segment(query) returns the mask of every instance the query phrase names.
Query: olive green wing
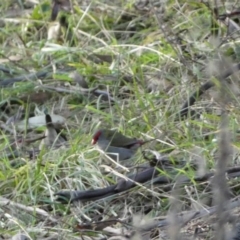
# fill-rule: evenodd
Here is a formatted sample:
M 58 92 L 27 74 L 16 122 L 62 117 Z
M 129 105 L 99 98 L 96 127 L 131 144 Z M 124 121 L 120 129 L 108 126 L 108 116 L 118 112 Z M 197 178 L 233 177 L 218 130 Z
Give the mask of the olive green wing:
M 132 138 L 125 136 L 119 132 L 115 130 L 109 130 L 104 133 L 108 136 L 106 136 L 109 140 L 110 141 L 110 145 L 116 147 L 123 147 L 130 148 L 130 147 L 138 142 L 138 140 L 134 138 Z

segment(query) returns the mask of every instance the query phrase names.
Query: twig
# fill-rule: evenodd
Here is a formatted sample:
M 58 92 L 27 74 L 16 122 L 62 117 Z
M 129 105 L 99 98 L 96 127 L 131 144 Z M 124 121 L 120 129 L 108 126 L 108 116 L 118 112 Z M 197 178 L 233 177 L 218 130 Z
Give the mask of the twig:
M 15 202 L 5 198 L 1 197 L 0 198 L 0 206 L 4 206 L 9 205 L 7 206 L 15 207 L 24 211 L 29 212 L 33 214 L 37 214 L 43 217 L 48 219 L 49 220 L 53 223 L 58 223 L 58 220 L 52 217 L 45 211 L 39 208 L 35 207 L 26 206 L 22 204 L 18 203 Z

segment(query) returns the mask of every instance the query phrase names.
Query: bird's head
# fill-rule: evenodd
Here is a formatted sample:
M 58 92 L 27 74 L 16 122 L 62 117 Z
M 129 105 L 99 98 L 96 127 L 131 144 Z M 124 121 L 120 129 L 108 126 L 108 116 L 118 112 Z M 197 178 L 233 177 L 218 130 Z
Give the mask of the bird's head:
M 98 130 L 93 136 L 91 143 L 93 145 L 95 145 L 99 139 L 102 134 L 102 130 Z

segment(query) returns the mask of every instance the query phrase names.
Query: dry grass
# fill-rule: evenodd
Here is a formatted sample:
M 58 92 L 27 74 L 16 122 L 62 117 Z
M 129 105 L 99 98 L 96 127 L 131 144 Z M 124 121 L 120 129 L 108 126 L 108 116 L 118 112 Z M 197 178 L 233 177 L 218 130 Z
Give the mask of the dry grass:
M 140 1 L 72 1 L 60 10 L 55 21 L 49 21 L 52 7 L 49 1 L 40 1 L 36 4 L 30 1 L 14 1 L 2 0 L 1 10 L 0 51 L 0 109 L 1 131 L 0 148 L 1 152 L 0 173 L 0 239 L 9 239 L 20 231 L 32 239 L 173 239 L 200 238 L 200 227 L 207 225 L 208 230 L 202 233 L 202 239 L 214 238 L 216 228 L 228 226 L 226 222 L 234 223 L 232 219 L 239 215 L 237 208 L 228 212 L 227 217 L 218 210 L 216 215 L 181 221 L 176 218 L 177 213 L 184 211 L 203 211 L 214 204 L 212 200 L 215 196 L 212 187 L 220 188 L 219 195 L 227 202 L 226 196 L 221 189 L 220 181 L 225 184 L 225 167 L 239 165 L 238 152 L 239 145 L 237 129 L 239 124 L 239 73 L 233 75 L 222 92 L 227 93 L 227 101 L 222 101 L 219 82 L 211 77 L 222 75 L 238 61 L 238 31 L 233 33 L 229 27 L 212 14 L 214 2 L 209 0 L 207 4 L 182 1 L 168 1 L 164 4 Z M 115 184 L 119 176 L 120 168 L 106 159 L 90 145 L 92 135 L 98 127 L 116 128 L 126 135 L 144 139 L 157 138 L 143 147 L 169 157 L 172 165 L 171 169 L 159 170 L 161 176 L 167 176 L 172 179 L 172 183 L 160 185 L 149 183 L 140 184 L 127 191 L 97 200 L 64 205 L 55 201 L 54 193 L 64 189 L 79 190 L 99 189 Z M 44 109 L 65 118 L 64 130 L 70 146 L 49 150 L 43 149 L 37 158 L 30 159 L 24 150 L 19 157 L 10 158 L 6 153 L 6 148 L 20 136 L 27 139 L 42 135 L 45 125 L 29 130 L 18 130 L 19 121 L 33 116 L 37 109 L 41 116 Z M 179 120 L 179 112 L 184 102 L 203 83 L 211 79 L 218 85 L 208 91 L 190 108 L 198 113 L 197 117 Z M 215 169 L 216 163 L 220 172 L 218 181 L 213 183 L 211 179 L 200 182 L 193 181 L 195 177 Z M 224 190 L 230 188 L 230 198 L 238 195 L 239 187 L 238 176 L 230 175 Z M 229 5 L 218 5 L 219 14 L 224 14 L 227 10 L 234 11 L 240 4 L 228 1 Z M 230 134 L 231 141 L 220 134 L 223 128 L 220 124 L 223 108 L 227 117 L 226 134 Z M 20 105 L 24 105 L 24 111 L 20 119 L 11 124 L 5 124 L 16 112 Z M 135 167 L 145 162 L 140 151 L 131 164 Z M 156 227 L 163 218 L 168 218 L 170 227 Z M 26 151 L 38 147 L 39 141 L 26 146 Z M 229 164 L 219 164 L 225 153 Z M 183 176 L 192 180 L 188 183 L 180 181 Z M 75 71 L 79 72 L 79 79 L 70 74 Z M 112 167 L 112 172 L 106 172 L 106 165 Z M 218 135 L 223 140 L 219 146 L 217 139 Z M 88 88 L 86 91 L 82 78 L 87 82 Z M 192 163 L 198 166 L 192 169 Z M 72 4 L 72 13 L 64 11 L 71 10 Z M 180 236 L 179 231 L 186 235 Z

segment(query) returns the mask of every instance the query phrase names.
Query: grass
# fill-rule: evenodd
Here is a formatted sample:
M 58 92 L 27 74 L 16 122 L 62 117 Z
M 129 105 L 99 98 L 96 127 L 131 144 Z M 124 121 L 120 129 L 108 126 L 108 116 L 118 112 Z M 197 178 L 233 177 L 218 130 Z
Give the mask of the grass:
M 0 235 L 4 240 L 21 231 L 33 239 L 101 239 L 119 235 L 125 232 L 132 239 L 141 239 L 135 236 L 133 230 L 141 234 L 140 227 L 167 215 L 172 203 L 172 194 L 158 186 L 148 183 L 139 185 L 126 192 L 94 201 L 64 205 L 55 201 L 54 193 L 64 189 L 79 190 L 100 189 L 117 182 L 118 174 L 113 163 L 111 166 L 116 172 L 105 174 L 105 166 L 111 163 L 103 158 L 90 144 L 93 133 L 99 128 L 116 128 L 126 135 L 144 139 L 157 138 L 144 148 L 170 155 L 174 170 L 159 170 L 162 176 L 170 176 L 177 184 L 179 175 L 193 179 L 189 184 L 180 185 L 178 199 L 178 211 L 202 208 L 208 206 L 203 200 L 209 194 L 208 183 L 198 183 L 194 181 L 196 174 L 190 163 L 196 161 L 206 173 L 205 163 L 209 171 L 215 167 L 216 155 L 219 143 L 213 139 L 218 135 L 221 109 L 219 98 L 213 98 L 219 93 L 217 86 L 208 92 L 191 108 L 200 112 L 202 117 L 180 121 L 176 121 L 177 114 L 186 100 L 200 85 L 208 79 L 212 69 L 222 72 L 215 62 L 226 58 L 230 67 L 238 53 L 231 45 L 222 47 L 209 40 L 212 35 L 211 22 L 211 11 L 205 4 L 188 1 L 168 1 L 164 8 L 155 9 L 150 3 L 146 6 L 149 10 L 138 9 L 133 2 L 115 1 L 108 3 L 96 0 L 85 7 L 72 0 L 74 13 L 59 12 L 57 23 L 65 15 L 69 25 L 68 29 L 62 27 L 58 39 L 47 40 L 52 25 L 50 21 L 51 9 L 50 1 L 42 1 L 28 9 L 27 16 L 18 4 L 4 0 L 0 11 L 4 13 L 2 19 L 5 25 L 0 31 L 0 66 L 10 70 L 10 74 L 0 70 L 0 81 L 35 72 L 48 70 L 49 74 L 43 78 L 17 82 L 6 88 L 2 88 L 0 94 L 1 120 L 4 124 L 7 119 L 15 114 L 18 104 L 11 102 L 7 112 L 4 104 L 10 99 L 18 99 L 26 107 L 25 119 L 28 114 L 33 115 L 35 107 L 44 108 L 66 118 L 65 130 L 71 147 L 54 150 L 43 150 L 36 159 L 31 160 L 24 154 L 15 160 L 9 159 L 1 150 L 0 173 L 1 214 L 0 227 Z M 109 92 L 116 102 L 112 103 L 102 96 L 84 95 L 74 88 L 78 84 L 69 77 L 69 73 L 76 70 L 80 75 L 85 77 L 89 87 Z M 234 98 L 228 106 L 229 128 L 234 133 L 238 127 L 238 74 L 231 79 L 235 84 L 233 94 Z M 4 149 L 18 134 L 26 136 L 35 136 L 46 127 L 21 132 L 10 125 L 11 132 L 1 129 L 0 149 Z M 107 229 L 97 229 L 92 226 L 84 230 L 84 225 L 118 218 L 118 223 L 111 224 Z M 227 35 L 227 27 L 219 24 L 222 31 L 218 41 L 223 42 L 228 38 L 231 43 L 238 42 Z M 160 234 L 156 228 L 146 239 L 159 239 Z M 144 163 L 140 151 L 136 156 L 136 163 Z M 103 57 L 97 61 L 89 56 L 100 53 Z M 234 193 L 238 194 L 237 181 L 232 180 L 231 186 L 235 186 Z M 233 140 L 234 151 L 238 152 L 238 139 Z M 41 98 L 41 92 L 50 92 L 50 96 Z M 38 147 L 38 142 L 26 147 L 29 149 Z M 179 167 L 177 162 L 187 161 L 186 165 Z M 226 9 L 221 5 L 218 12 L 225 13 Z M 184 227 L 189 230 L 195 225 L 191 223 Z M 12 204 L 6 204 L 2 198 L 9 200 Z M 66 92 L 58 92 L 61 87 Z M 15 13 L 11 19 L 7 16 Z M 114 60 L 105 61 L 106 57 Z M 74 93 L 67 92 L 70 88 Z M 170 234 L 171 239 L 177 239 Z

